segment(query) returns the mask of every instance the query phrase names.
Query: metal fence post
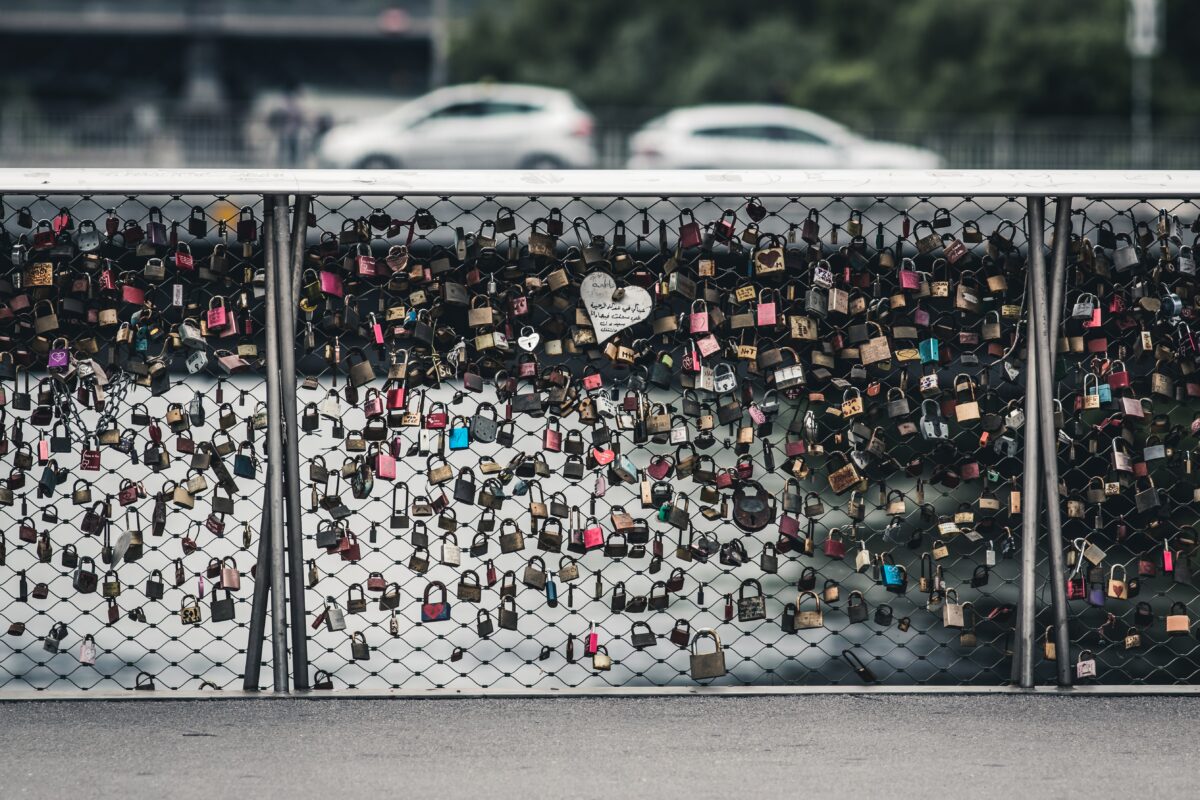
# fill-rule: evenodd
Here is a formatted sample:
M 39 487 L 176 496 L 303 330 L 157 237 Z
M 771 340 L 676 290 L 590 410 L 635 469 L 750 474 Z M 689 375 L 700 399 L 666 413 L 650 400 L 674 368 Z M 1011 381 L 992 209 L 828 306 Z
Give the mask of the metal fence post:
M 1049 289 L 1049 318 L 1050 352 L 1057 357 L 1058 335 L 1065 289 L 1067 251 L 1070 239 L 1072 203 L 1074 198 L 1061 196 L 1056 198 L 1056 215 L 1054 227 L 1055 234 L 1052 267 Z
M 290 585 L 289 599 L 293 624 L 291 629 L 293 686 L 298 690 L 310 689 L 308 673 L 306 591 L 303 551 L 303 518 L 301 509 L 298 435 L 299 427 L 297 416 L 295 338 L 296 301 L 299 291 L 298 283 L 303 258 L 309 196 L 299 195 L 295 197 L 295 209 L 288 249 L 281 261 L 281 277 L 276 286 L 280 311 L 277 338 L 281 351 L 281 388 L 286 436 L 285 443 L 285 486 L 286 493 L 288 574 Z M 287 230 L 286 206 L 280 213 L 282 232 Z
M 272 649 L 273 653 L 274 691 L 288 692 L 286 595 L 284 585 L 284 520 L 282 474 L 283 458 L 279 344 L 276 334 L 279 317 L 277 286 L 284 269 L 288 231 L 287 220 L 287 196 L 276 196 L 267 228 L 269 241 L 265 242 L 266 266 L 266 328 L 270 335 L 266 335 L 267 407 L 268 418 L 267 441 L 267 456 L 268 460 L 266 504 L 270 511 L 270 527 L 268 533 L 271 538 Z
M 1041 476 L 1044 482 L 1052 605 L 1055 633 L 1057 674 L 1059 686 L 1071 686 L 1071 669 L 1064 580 L 1061 522 L 1058 487 L 1057 434 L 1054 423 L 1053 390 L 1053 358 L 1050 341 L 1046 263 L 1044 244 L 1044 222 L 1045 198 L 1029 198 L 1029 233 L 1031 300 L 1030 318 L 1033 334 L 1030 346 L 1036 350 L 1036 413 L 1039 419 L 1040 456 L 1033 465 L 1041 464 Z
M 1021 570 L 1019 610 L 1015 640 L 1017 659 L 1013 670 L 1021 688 L 1032 688 L 1034 684 L 1033 672 L 1035 643 L 1037 534 L 1039 507 L 1037 471 L 1038 458 L 1037 449 L 1039 416 L 1037 412 L 1037 364 L 1039 356 L 1033 333 L 1034 322 L 1032 282 L 1028 283 L 1026 295 L 1029 308 L 1026 319 L 1026 382 L 1024 403 L 1026 419 L 1024 432 L 1023 455 L 1025 469 L 1023 474 L 1021 504 L 1022 535 L 1021 542 Z M 1030 229 L 1034 226 L 1032 204 L 1029 210 Z M 1032 233 L 1029 245 L 1032 251 Z
M 250 620 L 248 626 L 248 636 L 243 681 L 243 689 L 247 691 L 257 691 L 259 686 L 266 617 L 266 608 L 269 601 L 269 583 L 272 572 L 270 537 L 260 533 L 257 554 L 257 567 Z M 269 530 L 272 524 L 270 514 L 270 505 L 265 503 L 260 520 L 260 532 Z

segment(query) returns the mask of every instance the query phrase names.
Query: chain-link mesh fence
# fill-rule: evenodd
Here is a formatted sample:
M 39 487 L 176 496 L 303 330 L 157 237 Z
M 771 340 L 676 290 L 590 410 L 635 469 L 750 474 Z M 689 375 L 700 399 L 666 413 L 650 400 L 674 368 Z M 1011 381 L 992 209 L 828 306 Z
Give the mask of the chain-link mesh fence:
M 1005 201 L 805 198 L 316 197 L 308 214 L 297 339 L 311 661 L 316 687 L 535 687 L 861 683 L 998 685 L 1009 681 L 1017 587 L 1024 381 L 1025 222 L 1023 204 Z
M 428 688 L 801 684 L 1000 684 L 1009 681 L 1017 594 L 1024 382 L 1026 239 L 1023 203 L 1002 200 L 701 197 L 638 198 L 317 197 L 307 218 L 296 347 L 308 620 L 316 686 Z M 0 253 L 0 513 L 2 521 L 0 684 L 39 688 L 232 687 L 243 673 L 265 476 L 263 203 L 260 196 L 4 197 Z M 1073 670 L 1095 658 L 1099 683 L 1191 683 L 1196 667 L 1189 609 L 1193 608 L 1195 375 L 1192 203 L 1077 200 L 1059 335 L 1056 394 Z M 1053 681 L 1055 665 L 1046 655 L 1050 570 L 1037 560 L 1037 680 Z M 719 635 L 724 658 L 689 657 L 697 632 Z
M 1071 616 L 1072 668 L 1081 683 L 1126 684 L 1193 683 L 1197 678 L 1200 662 L 1191 616 L 1199 596 L 1195 585 L 1197 476 L 1194 470 L 1200 381 L 1195 370 L 1197 351 L 1192 329 L 1196 315 L 1194 243 L 1198 213 L 1194 201 L 1138 202 L 1093 199 L 1075 202 L 1058 347 L 1057 397 L 1061 402 L 1058 456 L 1062 478 L 1063 537 L 1066 544 L 1066 584 Z
M 263 500 L 266 426 L 262 369 L 263 302 L 262 197 L 200 196 L 6 196 L 0 214 L 0 590 L 0 686 L 44 689 L 223 688 L 237 685 L 245 667 L 247 626 Z

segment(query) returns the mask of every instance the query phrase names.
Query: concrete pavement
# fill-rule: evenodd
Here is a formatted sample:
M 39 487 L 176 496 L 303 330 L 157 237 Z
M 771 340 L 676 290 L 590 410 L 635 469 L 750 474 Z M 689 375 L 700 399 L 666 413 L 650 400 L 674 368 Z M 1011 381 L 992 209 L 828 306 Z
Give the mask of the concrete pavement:
M 798 696 L 385 700 L 277 700 L 129 702 L 29 702 L 0 704 L 0 796 L 7 798 L 368 798 L 381 797 L 528 800 L 532 798 L 687 798 L 782 797 L 993 798 L 1191 796 L 1196 784 L 1189 766 L 1200 742 L 1200 697 L 1127 697 L 802 695 Z

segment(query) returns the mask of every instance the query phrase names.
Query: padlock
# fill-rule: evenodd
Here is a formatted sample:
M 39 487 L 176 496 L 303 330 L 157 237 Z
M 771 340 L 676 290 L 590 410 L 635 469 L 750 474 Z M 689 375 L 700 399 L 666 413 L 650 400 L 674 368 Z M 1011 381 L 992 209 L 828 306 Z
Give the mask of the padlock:
M 819 628 L 823 627 L 823 614 L 820 600 L 813 591 L 801 591 L 797 597 L 794 623 L 796 630 L 803 630 Z M 806 609 L 804 605 L 806 598 L 811 600 L 811 608 Z
M 350 637 L 351 647 L 351 659 L 357 661 L 365 661 L 370 659 L 370 648 L 362 632 L 353 632 Z
M 721 677 L 726 674 L 725 656 L 719 635 L 714 629 L 706 628 L 697 631 L 692 639 L 691 645 L 690 668 L 691 676 L 696 680 L 706 680 Z M 700 639 L 710 638 L 713 642 L 715 650 L 711 653 L 700 653 L 699 648 Z
M 1095 655 L 1089 650 L 1082 650 L 1077 658 L 1075 674 L 1076 679 L 1081 680 L 1087 678 L 1095 678 L 1097 675 L 1097 665 Z

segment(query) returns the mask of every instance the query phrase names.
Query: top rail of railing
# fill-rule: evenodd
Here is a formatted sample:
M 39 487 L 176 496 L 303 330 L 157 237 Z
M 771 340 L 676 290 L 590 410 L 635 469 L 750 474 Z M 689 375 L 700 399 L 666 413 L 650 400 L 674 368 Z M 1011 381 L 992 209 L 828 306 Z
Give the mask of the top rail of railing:
M 334 170 L 15 168 L 0 170 L 0 194 L 269 194 L 462 196 L 683 196 L 988 197 L 1061 196 L 1153 199 L 1200 197 L 1200 171 L 888 170 L 621 171 L 421 170 L 372 171 Z

